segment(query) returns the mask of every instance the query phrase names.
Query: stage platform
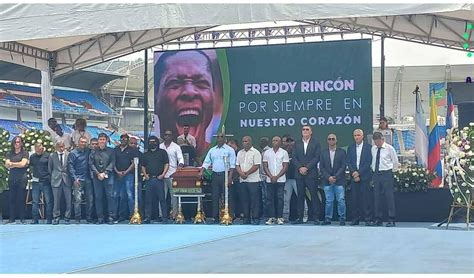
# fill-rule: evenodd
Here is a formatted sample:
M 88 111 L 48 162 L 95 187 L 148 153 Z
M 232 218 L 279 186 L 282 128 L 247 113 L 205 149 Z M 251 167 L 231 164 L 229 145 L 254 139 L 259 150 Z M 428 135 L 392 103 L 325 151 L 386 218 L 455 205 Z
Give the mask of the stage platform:
M 228 226 L 212 225 L 172 224 L 130 225 L 126 224 L 106 225 L 81 224 L 61 225 L 0 225 L 0 273 L 227 273 L 439 273 L 474 273 L 472 261 L 474 254 L 474 230 L 467 231 L 464 224 L 454 224 L 450 230 L 439 228 L 433 223 L 412 223 L 404 222 L 393 228 L 382 227 L 350 226 L 341 227 L 334 222 L 332 226 L 295 225 L 270 226 L 260 225 L 236 225 Z

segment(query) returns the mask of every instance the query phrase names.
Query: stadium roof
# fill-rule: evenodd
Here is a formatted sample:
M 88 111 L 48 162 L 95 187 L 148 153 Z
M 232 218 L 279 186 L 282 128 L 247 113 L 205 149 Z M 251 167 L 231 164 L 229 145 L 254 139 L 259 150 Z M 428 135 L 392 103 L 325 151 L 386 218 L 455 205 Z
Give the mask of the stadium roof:
M 219 25 L 273 21 L 300 20 L 307 23 L 396 38 L 415 39 L 427 43 L 461 50 L 466 41 L 462 35 L 466 30 L 467 22 L 474 20 L 474 4 L 270 4 L 170 4 L 138 3 L 136 4 L 0 4 L 0 60 L 11 62 L 46 71 L 50 68 L 54 71 L 56 76 L 168 42 L 184 36 L 194 34 Z M 468 42 L 472 42 L 471 35 Z
M 90 91 L 96 91 L 109 82 L 113 80 L 125 77 L 125 75 L 110 73 L 104 73 L 87 70 L 75 70 L 75 71 L 56 77 L 53 82 L 53 86 L 58 86 L 85 90 Z M 0 80 L 17 81 L 30 83 L 41 84 L 41 74 L 39 70 L 16 64 L 0 61 Z

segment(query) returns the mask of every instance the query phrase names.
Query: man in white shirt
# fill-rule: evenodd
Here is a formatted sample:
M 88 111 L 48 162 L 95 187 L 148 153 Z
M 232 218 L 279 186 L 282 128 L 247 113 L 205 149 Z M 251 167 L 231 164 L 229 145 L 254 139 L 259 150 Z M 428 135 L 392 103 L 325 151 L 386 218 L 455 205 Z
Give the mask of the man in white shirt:
M 50 133 L 53 144 L 56 144 L 59 138 L 57 137 L 59 137 L 54 130 L 58 124 L 56 119 L 54 118 L 49 118 L 48 121 L 48 125 L 44 127 L 44 130 L 48 131 Z
M 56 143 L 60 141 L 62 141 L 63 142 L 65 147 L 67 151 L 71 150 L 72 144 L 72 138 L 70 134 L 66 133 L 64 133 L 60 125 L 56 125 L 55 130 L 54 130 L 57 135 L 57 139 Z
M 238 152 L 236 163 L 236 169 L 240 177 L 240 183 L 242 195 L 241 198 L 243 210 L 244 218 L 243 224 L 250 224 L 250 211 L 252 211 L 252 224 L 257 225 L 259 224 L 259 193 L 260 173 L 259 169 L 262 158 L 260 152 L 252 146 L 252 138 L 249 136 L 244 136 L 242 140 L 243 149 Z
M 394 182 L 393 171 L 398 168 L 398 158 L 395 149 L 389 144 L 385 143 L 383 135 L 379 132 L 375 132 L 373 135 L 373 139 L 375 144 L 372 148 L 372 162 L 371 167 L 374 173 L 373 176 L 375 204 L 375 223 L 372 223 L 376 226 L 383 226 L 382 217 L 382 206 L 381 202 L 384 197 L 388 211 L 389 222 L 385 225 L 388 227 L 395 227 L 395 213 L 394 190 Z
M 195 137 L 190 134 L 189 135 L 190 126 L 186 124 L 183 127 L 183 134 L 182 134 L 177 138 L 179 139 L 181 138 L 187 141 L 189 146 L 190 145 L 193 146 L 195 149 L 196 147 L 196 141 Z
M 169 192 L 171 199 L 171 204 L 173 209 L 173 213 L 172 215 L 175 219 L 177 212 L 177 204 L 178 206 L 177 198 L 173 198 L 172 185 L 172 176 L 176 171 L 178 167 L 184 167 L 184 160 L 183 156 L 182 151 L 179 145 L 173 142 L 173 134 L 171 130 L 166 130 L 164 134 L 164 142 L 160 144 L 160 149 L 164 150 L 168 153 L 169 163 L 169 168 L 165 176 L 165 195 Z
M 281 139 L 278 135 L 272 138 L 272 148 L 264 152 L 263 159 L 263 167 L 266 174 L 267 190 L 267 210 L 269 214 L 269 218 L 266 224 L 269 225 L 274 224 L 275 220 L 280 225 L 284 224 L 283 216 L 284 194 L 284 188 L 286 180 L 286 173 L 288 169 L 289 161 L 289 156 L 287 151 L 281 148 Z M 277 199 L 277 209 L 275 212 L 275 199 Z

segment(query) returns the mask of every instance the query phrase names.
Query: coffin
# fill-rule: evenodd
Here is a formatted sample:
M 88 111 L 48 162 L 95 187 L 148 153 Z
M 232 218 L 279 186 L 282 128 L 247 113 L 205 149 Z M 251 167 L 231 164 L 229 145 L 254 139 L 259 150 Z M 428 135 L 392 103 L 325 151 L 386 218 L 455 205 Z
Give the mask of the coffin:
M 202 179 L 199 175 L 201 168 L 195 167 L 185 167 L 177 170 L 173 175 L 173 181 L 172 185 L 174 194 L 189 193 L 202 193 L 202 187 L 203 183 Z

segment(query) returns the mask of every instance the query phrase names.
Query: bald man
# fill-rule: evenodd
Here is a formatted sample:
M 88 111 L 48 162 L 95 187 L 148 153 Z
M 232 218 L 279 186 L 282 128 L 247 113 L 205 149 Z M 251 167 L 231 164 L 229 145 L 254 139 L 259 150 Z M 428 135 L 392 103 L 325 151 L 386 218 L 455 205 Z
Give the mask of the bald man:
M 249 136 L 243 136 L 242 141 L 243 149 L 237 153 L 236 169 L 240 177 L 242 208 L 244 216 L 243 224 L 251 224 L 257 225 L 260 223 L 259 216 L 259 206 L 260 176 L 260 168 L 262 157 L 259 151 L 252 146 L 252 138 Z M 252 212 L 252 221 L 250 218 L 250 212 Z

